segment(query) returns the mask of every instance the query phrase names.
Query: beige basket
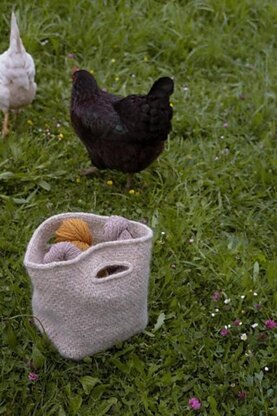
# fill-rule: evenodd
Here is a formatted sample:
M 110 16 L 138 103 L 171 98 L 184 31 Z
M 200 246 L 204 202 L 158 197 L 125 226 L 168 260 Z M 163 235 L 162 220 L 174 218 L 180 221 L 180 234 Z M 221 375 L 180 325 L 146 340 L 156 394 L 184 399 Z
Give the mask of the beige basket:
M 103 227 L 109 217 L 83 213 L 66 213 L 53 216 L 42 223 L 34 233 L 28 245 L 24 260 L 24 264 L 32 281 L 33 287 L 32 306 L 36 324 L 41 331 L 44 329 L 49 338 L 57 348 L 62 356 L 73 359 L 80 359 L 111 347 L 119 341 L 123 341 L 141 331 L 146 327 L 148 319 L 147 299 L 148 293 L 149 271 L 153 233 L 150 228 L 138 222 L 130 221 L 129 229 L 134 239 L 117 241 L 103 242 Z M 43 264 L 43 257 L 48 248 L 48 242 L 63 220 L 69 218 L 80 218 L 87 222 L 93 233 L 95 245 L 91 247 L 72 260 Z M 114 270 L 114 266 L 120 266 L 119 271 L 104 278 L 97 278 L 98 273 L 103 269 Z

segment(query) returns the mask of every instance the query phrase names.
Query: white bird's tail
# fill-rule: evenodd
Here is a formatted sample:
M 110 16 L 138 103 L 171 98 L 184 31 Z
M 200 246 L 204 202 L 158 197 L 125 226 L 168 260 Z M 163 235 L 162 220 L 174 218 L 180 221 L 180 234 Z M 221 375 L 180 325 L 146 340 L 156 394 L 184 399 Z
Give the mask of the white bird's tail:
M 20 37 L 20 33 L 18 28 L 15 14 L 12 11 L 11 20 L 10 40 L 10 49 L 11 49 L 15 52 L 20 53 L 25 52 L 25 50 L 24 46 Z

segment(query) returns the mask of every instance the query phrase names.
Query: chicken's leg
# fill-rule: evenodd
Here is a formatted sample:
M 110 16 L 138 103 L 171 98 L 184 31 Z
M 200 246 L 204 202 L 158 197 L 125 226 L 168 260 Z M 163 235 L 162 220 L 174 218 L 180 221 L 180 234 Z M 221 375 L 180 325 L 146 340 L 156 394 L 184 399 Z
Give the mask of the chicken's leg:
M 8 135 L 9 131 L 8 125 L 9 121 L 9 112 L 5 112 L 4 115 L 4 117 L 2 129 L 2 136 L 5 137 Z
M 133 175 L 134 175 L 133 173 L 129 173 L 127 177 L 127 180 L 126 189 L 129 191 L 131 188 L 133 180 Z

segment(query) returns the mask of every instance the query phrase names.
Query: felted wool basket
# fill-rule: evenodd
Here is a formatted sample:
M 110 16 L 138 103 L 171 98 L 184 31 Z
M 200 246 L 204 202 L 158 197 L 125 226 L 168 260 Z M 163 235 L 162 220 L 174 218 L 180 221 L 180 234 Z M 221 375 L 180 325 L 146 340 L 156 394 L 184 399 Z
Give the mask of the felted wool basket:
M 28 245 L 24 260 L 24 264 L 31 279 L 33 288 L 32 303 L 33 314 L 36 318 L 35 323 L 41 332 L 45 332 L 62 356 L 77 360 L 89 355 L 108 349 L 118 342 L 123 341 L 143 330 L 146 326 L 148 321 L 148 311 L 147 302 L 152 240 L 153 233 L 151 229 L 145 225 L 131 220 L 128 227 L 134 239 L 103 242 L 103 229 L 108 217 L 85 213 L 65 213 L 51 217 L 42 223 L 35 231 Z M 70 218 L 79 218 L 87 222 L 94 236 L 94 245 L 72 260 L 43 264 L 43 258 L 48 248 L 48 242 L 62 222 Z M 104 278 L 97 277 L 103 269 L 115 270 L 115 272 Z

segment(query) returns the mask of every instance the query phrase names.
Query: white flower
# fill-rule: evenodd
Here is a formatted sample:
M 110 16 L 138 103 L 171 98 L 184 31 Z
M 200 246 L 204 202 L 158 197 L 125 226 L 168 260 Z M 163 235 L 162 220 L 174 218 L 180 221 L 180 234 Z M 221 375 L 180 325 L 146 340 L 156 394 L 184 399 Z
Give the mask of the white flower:
M 192 237 L 190 240 L 189 238 L 189 242 L 191 245 L 194 241 L 194 239 Z
M 266 371 L 269 371 L 269 368 L 267 366 L 263 369 Z
M 245 333 L 243 333 L 240 338 L 241 340 L 246 341 L 247 339 L 247 334 Z
M 211 316 L 214 317 L 215 315 L 215 313 L 211 313 Z
M 254 296 L 258 296 L 257 292 L 254 292 L 253 294 Z
M 225 304 L 229 304 L 231 301 L 231 299 L 225 299 L 224 302 Z
M 250 326 L 254 329 L 258 326 L 258 323 L 255 323 Z
M 235 387 L 235 383 L 231 383 L 230 385 L 233 389 Z
M 231 328 L 231 324 L 228 324 L 228 328 Z
M 217 308 L 216 307 L 215 312 L 219 312 L 219 309 Z
M 163 230 L 161 233 L 161 235 L 165 235 L 166 234 Z
M 244 299 L 245 297 L 245 295 L 241 295 L 241 299 Z

